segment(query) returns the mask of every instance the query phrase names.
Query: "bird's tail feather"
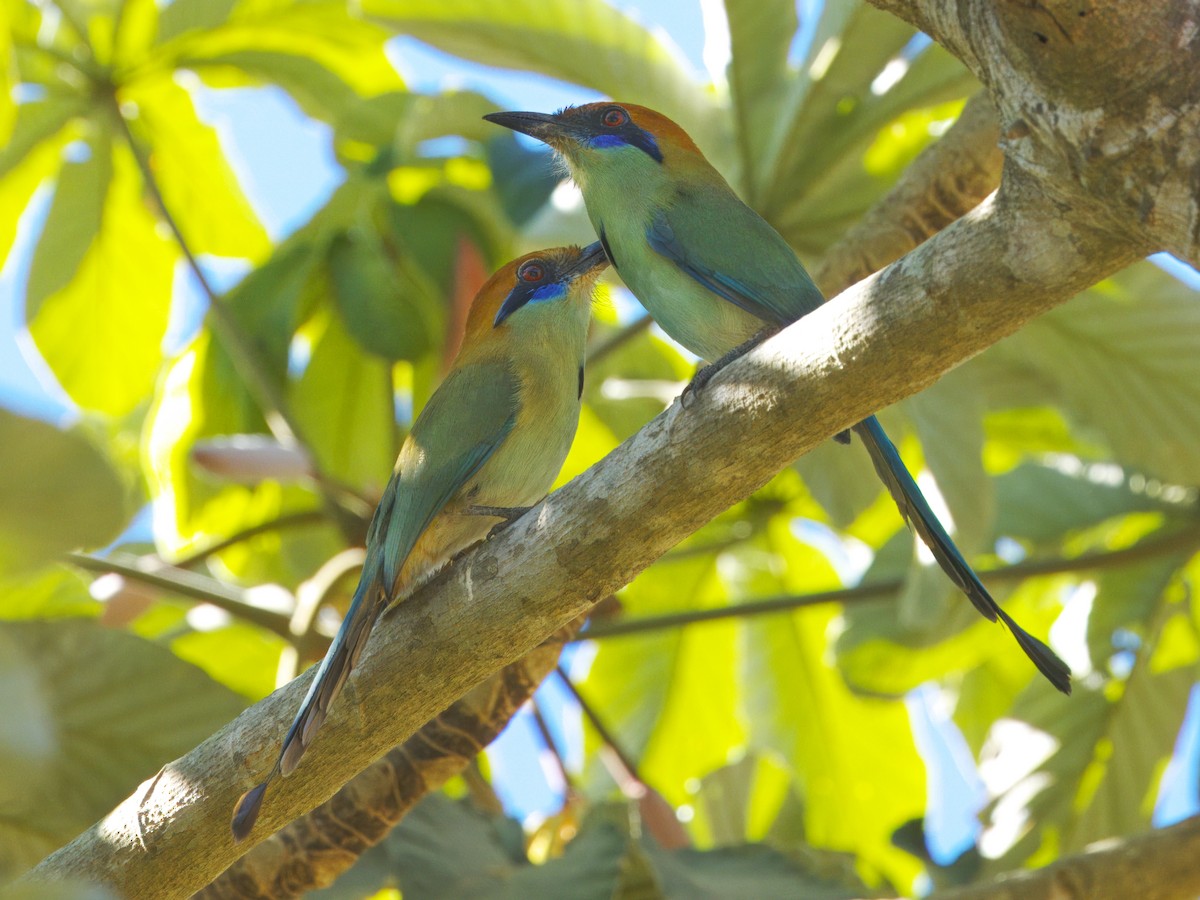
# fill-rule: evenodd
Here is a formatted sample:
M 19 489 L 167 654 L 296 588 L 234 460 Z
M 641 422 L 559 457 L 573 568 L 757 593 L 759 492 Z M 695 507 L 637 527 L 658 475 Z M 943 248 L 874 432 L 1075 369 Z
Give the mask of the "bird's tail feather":
M 364 573 L 347 614 L 321 663 L 297 714 L 283 742 L 278 760 L 264 781 L 243 795 L 236 806 L 231 826 L 235 839 L 240 841 L 250 833 L 258 816 L 267 787 L 277 775 L 287 776 L 293 772 L 325 719 L 331 705 L 340 693 L 351 671 L 357 663 L 371 631 L 380 614 L 387 605 L 387 596 L 377 578 L 369 577 Z
M 967 596 L 979 612 L 991 621 L 1001 620 L 1010 630 L 1020 646 L 1046 678 L 1060 691 L 1069 694 L 1071 689 L 1069 668 L 1048 646 L 1021 628 L 994 600 L 936 517 L 877 418 L 872 416 L 854 426 L 854 430 L 864 442 L 875 468 L 906 520 L 930 550 L 942 569 Z

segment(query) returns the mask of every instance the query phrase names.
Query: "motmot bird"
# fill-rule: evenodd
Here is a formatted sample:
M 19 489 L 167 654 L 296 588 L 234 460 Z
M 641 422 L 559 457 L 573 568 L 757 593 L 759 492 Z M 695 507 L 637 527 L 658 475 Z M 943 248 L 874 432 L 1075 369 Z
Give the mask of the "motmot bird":
M 508 112 L 489 114 L 483 118 L 546 142 L 563 162 L 582 193 L 592 223 L 616 272 L 667 334 L 689 350 L 715 365 L 701 371 L 688 389 L 697 391 L 720 366 L 750 348 L 758 339 L 805 316 L 825 300 L 783 236 L 741 200 L 680 126 L 653 110 L 627 103 L 597 102 L 552 113 Z M 988 620 L 1004 622 L 1039 670 L 1062 692 L 1070 693 L 1070 670 L 1045 644 L 1025 631 L 995 602 L 934 514 L 879 421 L 873 415 L 852 427 L 867 449 L 878 474 L 902 513 L 952 580 Z M 837 437 L 848 444 L 849 433 Z
M 351 605 L 311 684 L 268 778 L 240 798 L 231 824 L 235 839 L 242 840 L 252 830 L 267 788 L 276 775 L 288 776 L 297 766 L 357 662 L 378 617 L 460 551 L 486 537 L 491 530 L 542 498 L 551 486 L 566 457 L 578 424 L 583 383 L 584 354 L 593 286 L 608 262 L 599 242 L 583 248 L 546 249 L 514 260 L 497 271 L 478 292 L 468 313 L 462 345 L 447 374 L 412 426 L 368 528 L 365 563 Z

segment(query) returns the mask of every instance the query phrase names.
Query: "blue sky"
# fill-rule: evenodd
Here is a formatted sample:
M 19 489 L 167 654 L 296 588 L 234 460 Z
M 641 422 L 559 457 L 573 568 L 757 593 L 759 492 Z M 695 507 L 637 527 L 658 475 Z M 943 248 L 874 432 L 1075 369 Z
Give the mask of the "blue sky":
M 280 239 L 305 222 L 340 182 L 341 170 L 332 157 L 329 127 L 306 118 L 283 92 L 273 89 L 213 90 L 198 88 L 193 92 L 202 118 L 214 126 L 248 196 L 273 238 Z M 33 245 L 48 207 L 49 191 L 43 187 L 24 217 L 16 246 L 0 275 L 0 405 L 54 421 L 70 420 L 74 410 L 24 335 L 21 299 Z M 930 764 L 930 829 L 936 858 L 949 860 L 973 840 L 977 827 L 975 815 L 983 801 L 983 789 L 961 737 L 941 713 L 930 691 L 918 691 L 910 699 L 909 708 L 921 752 Z M 481 91 L 506 107 L 545 110 L 596 98 L 594 94 L 571 85 L 521 73 L 505 72 L 460 60 L 406 37 L 392 42 L 392 57 L 413 91 L 433 91 L 452 85 Z M 502 800 L 519 817 L 555 809 L 561 796 L 543 775 L 542 744 L 527 713 L 522 713 L 490 754 Z M 645 1 L 614 4 L 667 33 L 701 80 L 705 78 L 705 40 L 700 0 Z M 1175 761 L 1168 773 L 1155 821 L 1164 824 L 1196 811 L 1196 766 Z M 576 712 L 552 677 L 538 696 L 551 711 L 551 729 L 570 760 L 578 762 L 582 756 Z M 187 273 L 181 269 L 176 280 L 177 294 L 167 348 L 178 347 L 198 324 L 204 308 Z M 1179 760 L 1196 760 L 1200 721 L 1194 701 L 1180 739 Z M 239 261 L 205 260 L 204 264 L 219 288 L 232 284 L 246 269 Z M 1200 288 L 1200 275 L 1166 258 L 1162 265 Z M 812 22 L 811 10 L 819 0 L 801 0 L 802 21 Z M 808 36 L 802 33 L 795 42 L 798 51 Z

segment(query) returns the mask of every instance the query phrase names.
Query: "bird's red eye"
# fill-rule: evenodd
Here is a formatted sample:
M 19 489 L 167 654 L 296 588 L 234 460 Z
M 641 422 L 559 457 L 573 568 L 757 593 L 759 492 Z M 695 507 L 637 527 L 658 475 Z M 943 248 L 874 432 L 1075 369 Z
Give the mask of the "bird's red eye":
M 520 279 L 529 283 L 534 283 L 542 280 L 544 276 L 544 269 L 538 262 L 529 262 L 521 267 L 518 274 Z
M 616 128 L 625 124 L 630 120 L 625 110 L 619 107 L 611 107 L 604 112 L 601 120 L 604 125 L 611 128 Z

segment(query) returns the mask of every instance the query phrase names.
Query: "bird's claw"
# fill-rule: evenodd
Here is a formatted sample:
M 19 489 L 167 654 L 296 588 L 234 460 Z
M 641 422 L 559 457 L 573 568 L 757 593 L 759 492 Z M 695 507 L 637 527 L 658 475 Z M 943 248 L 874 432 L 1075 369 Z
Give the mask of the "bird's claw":
M 705 365 L 698 369 L 692 379 L 684 388 L 680 395 L 681 406 L 686 410 L 692 404 L 718 371 L 718 367 L 711 365 Z

